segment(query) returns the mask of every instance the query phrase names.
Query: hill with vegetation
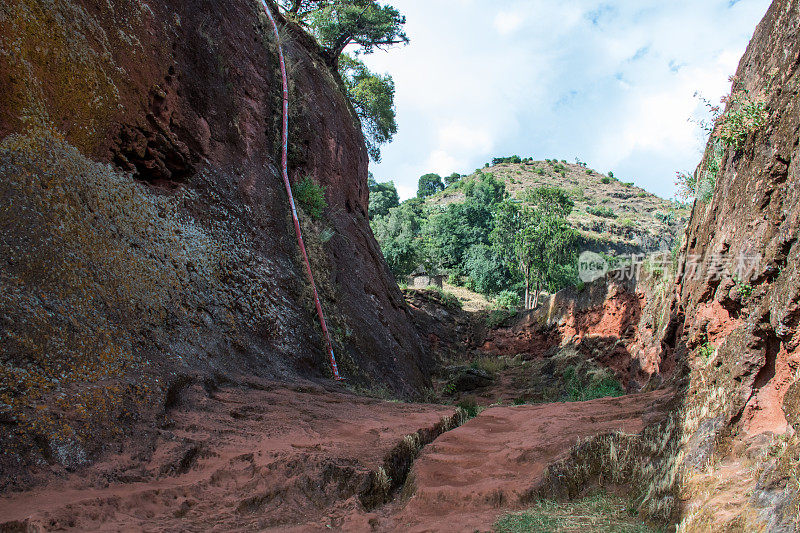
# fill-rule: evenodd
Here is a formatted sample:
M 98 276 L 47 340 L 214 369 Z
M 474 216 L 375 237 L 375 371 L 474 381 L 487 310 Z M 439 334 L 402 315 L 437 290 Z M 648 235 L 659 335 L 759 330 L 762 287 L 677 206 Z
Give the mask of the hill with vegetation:
M 444 178 L 436 174 L 425 174 L 419 180 L 418 196 L 400 203 L 393 184 L 370 181 L 370 216 L 373 229 L 393 274 L 402 282 L 408 274 L 421 266 L 427 270 L 447 275 L 450 282 L 499 299 L 513 306 L 519 299 L 527 306 L 535 306 L 539 290 L 556 291 L 571 285 L 580 285 L 576 268 L 578 254 L 586 250 L 623 260 L 633 254 L 675 251 L 689 215 L 689 207 L 681 202 L 665 200 L 640 188 L 589 168 L 581 161 L 536 160 L 512 156 L 498 158 L 470 175 L 453 174 Z
M 491 165 L 455 181 L 449 186 L 426 199 L 427 205 L 444 205 L 465 200 L 464 185 L 482 174 L 490 173 L 505 184 L 506 189 L 511 197 L 519 197 L 527 191 L 541 187 L 559 187 L 568 192 L 576 205 L 567 219 L 582 237 L 582 250 L 589 250 L 610 255 L 623 255 L 671 250 L 680 237 L 690 214 L 690 205 L 663 199 L 630 182 L 624 182 L 614 177 L 613 173 L 604 174 L 590 168 L 583 162 L 569 163 L 552 159 L 538 161 L 511 156 L 506 158 L 496 158 Z

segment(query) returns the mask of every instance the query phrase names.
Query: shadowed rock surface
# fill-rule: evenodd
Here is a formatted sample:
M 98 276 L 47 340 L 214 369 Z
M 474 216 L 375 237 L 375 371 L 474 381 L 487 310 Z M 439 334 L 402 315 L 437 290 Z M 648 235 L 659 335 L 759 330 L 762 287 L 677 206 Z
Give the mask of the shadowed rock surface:
M 73 468 L 92 460 L 107 442 L 118 439 L 137 418 L 154 419 L 181 383 L 208 380 L 220 382 L 239 374 L 286 379 L 328 376 L 328 362 L 292 228 L 287 199 L 279 173 L 281 85 L 273 36 L 258 3 L 238 0 L 224 5 L 201 1 L 144 3 L 124 0 L 102 3 L 65 0 L 47 2 L 15 0 L 0 7 L 0 87 L 0 269 L 0 465 L 19 474 L 0 479 L 0 487 L 22 486 L 31 480 L 25 465 L 61 464 Z M 426 385 L 428 364 L 405 302 L 383 260 L 367 222 L 367 155 L 359 123 L 336 75 L 324 65 L 315 42 L 296 27 L 284 26 L 284 44 L 290 76 L 291 179 L 308 175 L 325 187 L 328 206 L 320 222 L 303 217 L 305 234 L 342 373 L 356 384 L 380 383 L 402 396 L 412 396 Z

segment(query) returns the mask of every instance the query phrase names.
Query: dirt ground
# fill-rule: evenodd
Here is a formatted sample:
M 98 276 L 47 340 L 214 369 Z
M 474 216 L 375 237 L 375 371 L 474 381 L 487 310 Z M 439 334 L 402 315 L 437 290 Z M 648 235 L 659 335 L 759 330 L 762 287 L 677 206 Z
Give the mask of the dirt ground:
M 489 530 L 501 513 L 522 508 L 519 496 L 534 485 L 549 463 L 564 455 L 579 438 L 619 430 L 632 433 L 642 430 L 643 420 L 665 400 L 665 391 L 589 402 L 489 408 L 456 429 L 460 421 L 451 406 L 390 402 L 357 396 L 335 386 L 307 382 L 296 384 L 263 383 L 256 387 L 228 387 L 209 392 L 199 385 L 187 388 L 153 443 L 133 445 L 121 453 L 112 453 L 90 467 L 63 475 L 30 491 L 0 496 L 0 531 L 322 531 L 446 531 Z

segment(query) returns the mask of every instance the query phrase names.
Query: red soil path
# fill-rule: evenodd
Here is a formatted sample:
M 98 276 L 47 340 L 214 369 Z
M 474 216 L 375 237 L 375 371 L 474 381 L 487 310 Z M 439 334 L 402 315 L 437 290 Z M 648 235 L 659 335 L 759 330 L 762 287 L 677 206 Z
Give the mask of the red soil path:
M 64 475 L 28 492 L 0 496 L 0 531 L 261 531 L 265 530 L 442 531 L 487 530 L 503 511 L 520 508 L 518 496 L 534 484 L 547 465 L 565 453 L 581 437 L 617 430 L 639 432 L 648 416 L 667 396 L 661 392 L 581 403 L 491 408 L 459 428 L 446 433 L 425 448 L 412 469 L 411 482 L 394 501 L 367 512 L 359 498 L 392 449 L 407 435 L 430 428 L 454 413 L 452 408 L 437 405 L 392 403 L 354 396 L 313 384 L 293 385 L 268 384 L 263 389 L 228 387 L 208 394 L 199 386 L 188 389 L 155 440 L 111 456 L 81 471 Z
M 407 503 L 399 503 L 382 523 L 381 529 L 403 531 L 431 531 L 442 532 L 487 531 L 496 519 L 506 511 L 526 508 L 519 499 L 540 481 L 548 466 L 562 457 L 580 438 L 619 431 L 631 434 L 639 433 L 652 416 L 658 416 L 670 395 L 665 390 L 651 393 L 577 403 L 564 403 L 490 408 L 464 425 L 443 435 L 425 449 L 416 461 L 410 478 L 417 488 Z

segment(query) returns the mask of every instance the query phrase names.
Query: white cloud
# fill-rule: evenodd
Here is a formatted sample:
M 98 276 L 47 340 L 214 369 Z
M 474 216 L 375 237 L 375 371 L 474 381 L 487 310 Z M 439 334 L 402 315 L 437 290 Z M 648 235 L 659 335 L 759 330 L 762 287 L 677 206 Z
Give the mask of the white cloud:
M 474 153 L 485 154 L 490 153 L 493 143 L 491 135 L 476 124 L 472 126 L 454 122 L 440 128 L 438 134 L 438 145 L 430 154 L 425 163 L 425 172 L 433 172 L 444 175 L 448 175 L 460 167 L 460 163 L 466 159 L 470 159 Z
M 499 34 L 504 35 L 509 35 L 517 31 L 522 25 L 524 21 L 524 16 L 519 13 L 505 11 L 501 11 L 495 16 L 494 23 L 494 27 Z
M 728 80 L 757 24 L 769 5 L 769 0 L 741 0 L 731 7 L 728 0 L 676 0 L 670 3 L 659 0 L 502 0 L 492 3 L 460 0 L 454 9 L 452 0 L 395 0 L 391 3 L 407 16 L 410 46 L 364 57 L 371 68 L 394 75 L 399 129 L 394 142 L 383 149 L 383 164 L 372 166 L 377 179 L 394 179 L 403 197 L 416 191 L 417 177 L 427 172 L 470 172 L 494 156 L 511 154 L 572 160 L 576 155 L 601 171 L 614 170 L 617 175 L 664 196 L 672 195 L 674 170 L 689 170 L 697 164 L 702 143 L 688 118 L 697 110 L 696 90 L 709 99 L 717 99 L 728 91 Z
M 492 148 L 492 141 L 490 135 L 479 126 L 469 126 L 459 123 L 452 123 L 439 129 L 439 142 L 441 147 L 445 149 L 474 152 L 485 152 Z
M 435 150 L 430 155 L 426 161 L 427 172 L 433 172 L 442 175 L 447 175 L 452 172 L 452 169 L 456 168 L 458 164 L 457 159 L 443 150 Z

